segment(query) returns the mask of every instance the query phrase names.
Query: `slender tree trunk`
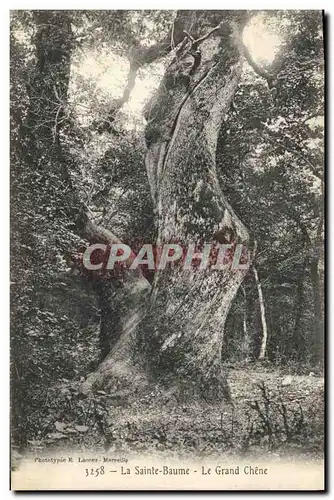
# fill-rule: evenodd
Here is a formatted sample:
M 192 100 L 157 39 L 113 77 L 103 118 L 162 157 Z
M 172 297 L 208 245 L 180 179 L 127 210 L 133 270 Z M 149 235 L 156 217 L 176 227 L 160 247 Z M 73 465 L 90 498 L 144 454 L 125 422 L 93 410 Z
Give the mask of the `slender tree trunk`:
M 322 307 L 323 296 L 321 298 L 321 284 L 320 280 L 319 267 L 321 248 L 323 248 L 322 235 L 324 219 L 324 208 L 322 203 L 320 217 L 318 225 L 315 244 L 311 261 L 311 279 L 313 292 L 314 308 L 314 360 L 317 362 L 324 360 L 324 331 Z M 322 200 L 324 200 L 324 182 L 321 183 L 322 196 Z
M 321 291 L 319 271 L 319 258 L 313 258 L 311 261 L 311 279 L 313 294 L 314 316 L 314 332 L 313 349 L 314 361 L 318 361 L 323 359 L 324 353 L 323 354 L 324 336 L 321 305 Z
M 314 328 L 313 347 L 312 345 L 313 357 L 314 362 L 323 361 L 324 357 L 324 327 L 323 323 L 321 303 L 323 299 L 321 296 L 321 289 L 319 271 L 319 265 L 321 249 L 323 248 L 323 237 L 322 237 L 324 218 L 324 208 L 323 204 L 324 196 L 324 181 L 321 182 L 322 202 L 320 206 L 319 220 L 315 239 L 313 242 L 309 235 L 307 228 L 298 216 L 294 215 L 294 219 L 298 224 L 308 246 L 311 255 L 310 266 L 310 274 L 313 294 Z
M 248 317 L 247 313 L 248 309 L 247 304 L 247 297 L 245 288 L 242 285 L 241 288 L 244 297 L 243 314 L 243 338 L 241 350 L 243 359 L 249 359 L 250 357 L 250 351 L 251 341 L 248 329 Z
M 304 286 L 306 263 L 306 259 L 304 259 L 301 271 L 297 281 L 296 300 L 295 310 L 296 312 L 295 323 L 292 341 L 291 350 L 294 357 L 301 360 L 304 356 L 305 342 L 301 332 L 301 325 L 303 313 L 304 303 Z
M 266 355 L 267 343 L 267 325 L 266 320 L 265 307 L 263 295 L 261 283 L 255 266 L 253 266 L 253 272 L 256 285 L 258 293 L 259 304 L 262 329 L 262 338 L 261 342 L 260 351 L 258 358 L 260 360 L 264 359 Z

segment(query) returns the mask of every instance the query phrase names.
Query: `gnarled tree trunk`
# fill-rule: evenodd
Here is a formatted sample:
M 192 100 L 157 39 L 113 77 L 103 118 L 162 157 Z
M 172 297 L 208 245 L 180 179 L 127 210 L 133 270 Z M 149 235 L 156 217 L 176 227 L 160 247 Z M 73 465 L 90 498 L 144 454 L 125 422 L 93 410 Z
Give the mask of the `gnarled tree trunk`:
M 194 25 L 194 39 L 190 36 L 182 41 L 154 98 L 148 106 L 146 132 L 147 150 L 146 165 L 159 223 L 158 245 L 175 242 L 184 246 L 217 243 L 248 243 L 248 232 L 225 199 L 217 178 L 215 154 L 219 128 L 233 98 L 241 75 L 242 55 L 240 40 L 245 18 L 245 12 L 225 12 L 225 18 L 217 27 L 217 13 L 209 13 L 205 23 Z M 180 389 L 182 396 L 198 394 L 207 398 L 229 397 L 228 387 L 221 370 L 221 353 L 225 320 L 232 301 L 243 278 L 245 271 L 227 269 L 223 270 L 185 270 L 182 266 L 175 265 L 156 272 L 149 300 L 147 313 L 142 316 L 131 308 L 124 315 L 122 335 L 99 369 L 88 377 L 82 389 L 87 392 L 92 386 L 113 386 L 116 379 L 122 378 L 125 385 L 130 386 L 135 376 L 142 381 L 154 380 Z M 148 288 L 143 287 L 143 295 Z
M 248 232 L 225 199 L 217 178 L 215 153 L 219 128 L 228 110 L 241 76 L 242 56 L 241 34 L 248 13 L 240 11 L 210 12 L 184 11 L 175 19 L 179 29 L 174 30 L 174 43 L 178 45 L 176 53 L 154 98 L 148 107 L 146 132 L 147 152 L 146 165 L 159 225 L 158 244 L 177 242 L 185 246 L 217 243 L 248 244 Z M 98 281 L 99 295 L 105 313 L 113 314 L 117 321 L 103 317 L 102 328 L 108 329 L 112 322 L 114 332 L 108 345 L 104 345 L 104 354 L 111 350 L 95 372 L 89 375 L 82 386 L 82 391 L 87 393 L 93 388 L 133 391 L 157 382 L 180 389 L 182 396 L 198 394 L 207 398 L 229 397 L 228 385 L 221 371 L 221 353 L 225 321 L 230 306 L 245 273 L 239 270 L 185 269 L 181 266 L 175 265 L 156 273 L 152 287 L 139 270 L 129 271 L 123 276 L 92 276 Z M 104 228 L 96 227 L 90 220 L 71 182 L 68 163 L 69 153 L 65 151 L 60 139 L 61 118 L 65 106 L 68 87 L 71 47 L 71 26 L 66 14 L 39 12 L 35 15 L 38 27 L 36 42 L 38 65 L 34 91 L 41 103 L 55 97 L 59 99 L 59 108 L 49 107 L 41 114 L 32 103 L 30 124 L 36 132 L 33 137 L 39 158 L 54 156 L 53 166 L 69 188 L 77 232 L 91 243 L 118 243 L 117 237 Z M 51 35 L 58 45 L 51 47 L 47 40 Z M 128 78 L 129 92 L 134 81 L 135 74 Z M 168 50 L 168 44 L 163 40 L 163 54 Z M 153 56 L 150 48 L 146 54 L 149 62 Z M 135 51 L 137 63 L 143 56 Z M 54 74 L 57 79 L 59 90 L 55 86 Z

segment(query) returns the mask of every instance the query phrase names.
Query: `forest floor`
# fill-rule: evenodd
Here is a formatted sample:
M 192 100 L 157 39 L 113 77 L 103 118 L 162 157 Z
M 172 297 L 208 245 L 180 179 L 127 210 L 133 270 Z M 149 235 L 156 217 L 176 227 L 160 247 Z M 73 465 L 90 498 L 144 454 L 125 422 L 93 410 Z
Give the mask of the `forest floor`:
M 181 404 L 171 394 L 167 394 L 158 387 L 130 404 L 115 399 L 102 391 L 93 399 L 80 399 L 77 385 L 63 382 L 57 387 L 58 401 L 50 410 L 44 430 L 39 430 L 37 436 L 28 442 L 29 452 L 66 449 L 106 453 L 121 456 L 133 454 L 181 456 L 246 456 L 266 453 L 277 457 L 292 456 L 297 457 L 321 458 L 323 453 L 324 425 L 324 378 L 312 372 L 308 375 L 289 375 L 271 367 L 251 365 L 238 368 L 229 369 L 229 382 L 234 403 L 234 409 L 229 405 L 212 405 L 195 402 L 185 402 Z

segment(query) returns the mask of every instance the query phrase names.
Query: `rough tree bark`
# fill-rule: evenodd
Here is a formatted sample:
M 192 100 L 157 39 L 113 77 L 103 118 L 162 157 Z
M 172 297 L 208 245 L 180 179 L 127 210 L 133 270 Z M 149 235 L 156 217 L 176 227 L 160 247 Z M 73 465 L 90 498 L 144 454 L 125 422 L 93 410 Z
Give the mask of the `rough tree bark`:
M 188 30 L 174 30 L 174 43 L 178 45 L 175 56 L 166 71 L 165 76 L 146 114 L 147 170 L 158 221 L 159 244 L 177 242 L 183 245 L 210 243 L 248 244 L 248 232 L 225 199 L 217 178 L 215 156 L 218 131 L 235 93 L 241 74 L 243 50 L 241 35 L 248 16 L 244 11 L 204 12 L 183 11 L 182 23 Z M 221 352 L 225 321 L 229 308 L 246 271 L 220 270 L 185 270 L 178 265 L 156 273 L 152 288 L 139 269 L 124 276 L 101 276 L 98 285 L 105 311 L 114 311 L 118 319 L 108 355 L 95 372 L 89 375 L 82 386 L 82 393 L 88 393 L 95 388 L 133 392 L 157 382 L 177 388 L 182 396 L 196 394 L 211 399 L 230 398 L 227 382 L 221 368 Z M 91 243 L 111 243 L 120 241 L 113 233 L 92 223 L 71 182 L 68 164 L 68 152 L 64 153 L 60 138 L 62 114 L 66 106 L 71 52 L 71 26 L 64 13 L 44 12 L 36 13 L 37 31 L 37 79 L 33 90 L 40 103 L 59 101 L 59 107 L 49 105 L 40 116 L 32 103 L 35 149 L 40 148 L 40 159 L 52 152 L 62 176 L 70 188 L 73 204 L 77 209 L 74 215 L 77 232 Z M 103 328 L 108 327 L 112 322 L 104 321 Z
M 242 63 L 241 33 L 248 15 L 243 12 L 224 12 L 217 27 L 217 13 L 208 13 L 205 23 L 194 25 L 193 31 L 181 42 L 158 90 L 148 107 L 146 134 L 147 150 L 146 165 L 158 219 L 158 244 L 177 242 L 183 245 L 210 243 L 248 243 L 248 232 L 227 202 L 219 185 L 216 172 L 215 155 L 219 127 L 228 110 L 240 78 Z M 156 273 L 146 315 L 124 325 L 123 332 L 113 349 L 95 373 L 91 374 L 83 385 L 82 390 L 87 393 L 92 387 L 112 387 L 121 377 L 123 386 L 133 387 L 133 380 L 145 382 L 155 380 L 176 388 L 182 396 L 199 394 L 209 399 L 229 398 L 229 391 L 221 366 L 221 353 L 225 320 L 231 303 L 244 276 L 244 271 L 185 270 L 177 265 Z

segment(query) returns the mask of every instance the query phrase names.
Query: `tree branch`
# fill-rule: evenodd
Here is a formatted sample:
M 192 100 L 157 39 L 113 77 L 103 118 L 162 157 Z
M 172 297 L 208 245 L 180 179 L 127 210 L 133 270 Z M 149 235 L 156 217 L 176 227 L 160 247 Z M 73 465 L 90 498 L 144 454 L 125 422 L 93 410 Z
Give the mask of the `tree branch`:
M 137 63 L 138 67 L 149 64 L 166 55 L 178 45 L 186 37 L 184 32 L 191 20 L 190 11 L 184 11 L 182 10 L 177 12 L 177 14 L 171 28 L 165 37 L 154 45 L 149 47 L 142 47 L 138 46 L 133 48 L 130 52 L 129 56 L 131 60 Z
M 262 125 L 262 130 L 266 133 L 267 137 L 266 138 L 271 144 L 277 148 L 280 148 L 291 153 L 299 158 L 312 170 L 312 174 L 317 178 L 323 183 L 324 179 L 322 175 L 317 170 L 315 166 L 302 152 L 297 149 L 299 147 L 296 145 L 292 146 L 286 143 L 280 142 L 280 136 L 276 133 L 268 128 L 265 124 L 261 122 L 263 126 Z
M 313 164 L 307 157 L 297 150 L 290 146 L 286 144 L 280 142 L 269 137 L 267 137 L 270 143 L 277 147 L 278 147 L 285 150 L 299 158 L 312 170 L 312 174 L 322 182 L 324 181 L 323 176 L 319 173 L 318 173 L 316 168 Z
M 293 154 L 303 160 L 309 167 L 312 171 L 312 174 L 316 177 L 323 182 L 323 176 L 317 172 L 316 168 L 313 164 L 313 163 L 309 161 L 307 157 L 306 157 L 301 153 L 300 152 L 293 149 L 288 146 L 285 146 L 285 149 L 292 154 Z
M 198 39 L 193 41 L 195 42 L 193 44 L 197 49 L 197 46 L 210 37 L 210 36 L 221 28 L 223 23 L 221 22 L 220 24 L 215 27 L 207 33 Z
M 273 87 L 273 84 L 275 80 L 275 75 L 269 72 L 264 68 L 257 64 L 252 57 L 250 52 L 246 45 L 242 43 L 243 50 L 245 59 L 255 72 L 258 75 L 266 80 L 268 84 L 269 89 Z
M 189 15 L 188 11 L 178 11 L 175 19 L 167 35 L 159 42 L 152 46 L 148 47 L 135 46 L 130 51 L 128 55 L 130 62 L 130 67 L 127 79 L 127 83 L 121 98 L 117 99 L 112 109 L 109 113 L 107 118 L 100 122 L 98 129 L 98 133 L 108 132 L 112 132 L 112 123 L 114 122 L 116 114 L 129 99 L 135 84 L 137 73 L 139 68 L 149 64 L 166 55 L 178 45 L 185 37 L 185 31 L 184 29 L 189 22 Z
M 319 111 L 317 112 L 316 112 L 308 116 L 304 119 L 302 121 L 303 125 L 304 124 L 308 121 L 314 118 L 321 117 L 325 116 L 324 115 L 323 111 Z

